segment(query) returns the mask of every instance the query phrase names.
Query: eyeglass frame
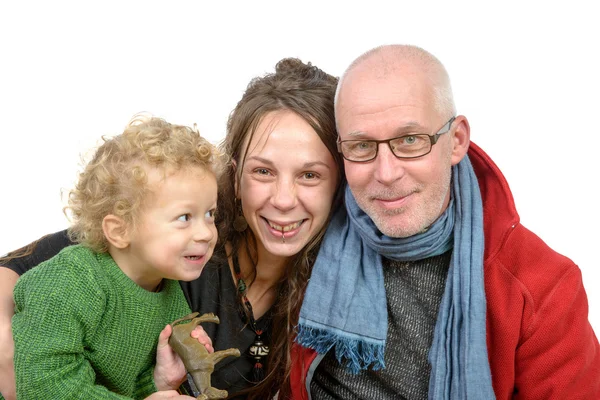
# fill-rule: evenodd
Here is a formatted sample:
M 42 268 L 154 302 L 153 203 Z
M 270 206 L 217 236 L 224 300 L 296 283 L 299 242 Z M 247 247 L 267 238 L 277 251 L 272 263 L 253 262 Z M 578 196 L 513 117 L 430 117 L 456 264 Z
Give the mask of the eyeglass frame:
M 413 159 L 422 157 L 430 153 L 433 147 L 437 142 L 440 136 L 450 131 L 452 127 L 452 124 L 457 117 L 452 116 L 437 132 L 431 135 L 425 134 L 421 134 L 403 135 L 388 139 L 379 140 L 369 139 L 362 140 L 358 139 L 340 140 L 339 135 L 336 143 L 338 152 L 342 155 L 342 157 L 348 161 L 358 163 L 365 163 L 370 162 L 376 159 L 378 154 L 380 143 L 387 143 L 392 154 L 399 159 Z M 397 156 L 393 150 L 390 142 L 397 139 L 407 136 L 418 136 L 416 135 L 427 136 L 430 140 L 431 145 L 428 152 L 425 153 L 418 156 L 407 157 Z M 367 160 L 358 161 L 349 159 L 345 156 L 342 150 L 342 143 L 347 142 L 374 142 L 377 144 L 374 156 Z M 445 131 L 446 125 L 448 127 Z

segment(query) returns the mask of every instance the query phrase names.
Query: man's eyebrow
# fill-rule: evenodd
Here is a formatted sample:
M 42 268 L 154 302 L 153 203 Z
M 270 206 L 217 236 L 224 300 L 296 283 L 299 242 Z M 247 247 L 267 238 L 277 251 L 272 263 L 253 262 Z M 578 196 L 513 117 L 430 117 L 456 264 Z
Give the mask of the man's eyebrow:
M 400 126 L 394 130 L 396 136 L 403 135 L 401 134 L 419 132 L 425 129 L 422 125 L 415 121 L 410 121 Z M 352 131 L 348 133 L 348 138 L 359 138 L 363 137 L 368 136 L 368 133 L 364 131 L 360 131 Z
M 367 135 L 367 133 L 362 131 L 351 131 L 353 132 L 349 132 L 348 135 L 350 137 L 359 137 Z
M 416 129 L 423 129 L 423 126 L 419 123 L 415 121 L 410 121 L 395 129 L 398 131 L 406 132 L 407 131 L 413 131 Z

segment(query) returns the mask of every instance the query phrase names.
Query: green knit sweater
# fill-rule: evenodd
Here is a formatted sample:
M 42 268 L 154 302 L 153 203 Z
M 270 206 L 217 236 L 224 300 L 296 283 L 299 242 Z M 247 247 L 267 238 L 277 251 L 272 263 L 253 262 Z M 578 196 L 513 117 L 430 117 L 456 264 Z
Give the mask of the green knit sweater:
M 26 273 L 18 280 L 14 293 L 16 308 L 12 323 L 15 346 L 15 368 L 18 399 L 107 399 L 144 398 L 157 390 L 153 378 L 155 355 L 159 333 L 169 323 L 191 312 L 178 282 L 167 280 L 159 293 L 148 292 L 136 284 L 123 273 L 108 254 L 97 254 L 82 246 L 71 246 L 61 251 L 58 255 Z

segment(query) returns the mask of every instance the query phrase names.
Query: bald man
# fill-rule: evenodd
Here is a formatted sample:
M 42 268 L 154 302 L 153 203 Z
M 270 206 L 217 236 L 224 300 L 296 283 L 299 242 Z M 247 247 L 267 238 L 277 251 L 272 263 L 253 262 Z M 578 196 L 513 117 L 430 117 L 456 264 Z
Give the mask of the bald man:
M 600 346 L 588 320 L 588 304 L 579 268 L 569 259 L 548 247 L 540 238 L 520 224 L 513 198 L 504 176 L 487 154 L 470 140 L 470 128 L 466 116 L 457 115 L 448 74 L 437 58 L 419 47 L 403 45 L 378 46 L 350 64 L 339 83 L 335 108 L 338 131 L 338 150 L 342 153 L 347 180 L 344 209 L 338 211 L 330 224 L 316 262 L 301 310 L 292 376 L 293 399 L 600 399 Z

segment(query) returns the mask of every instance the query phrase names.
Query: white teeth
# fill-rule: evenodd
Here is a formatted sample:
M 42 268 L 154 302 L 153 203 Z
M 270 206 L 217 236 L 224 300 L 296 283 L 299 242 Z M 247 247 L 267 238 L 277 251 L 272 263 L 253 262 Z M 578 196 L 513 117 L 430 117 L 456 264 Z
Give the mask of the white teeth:
M 295 223 L 285 226 L 281 226 L 268 221 L 269 225 L 274 229 L 280 231 L 287 232 L 294 229 L 298 228 L 301 225 L 302 221 L 299 221 Z

